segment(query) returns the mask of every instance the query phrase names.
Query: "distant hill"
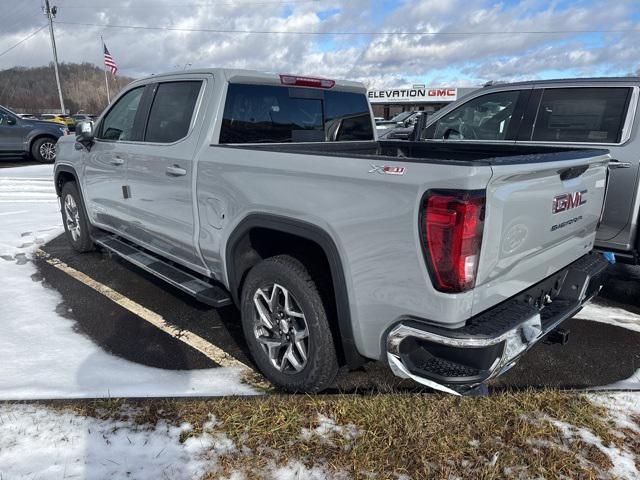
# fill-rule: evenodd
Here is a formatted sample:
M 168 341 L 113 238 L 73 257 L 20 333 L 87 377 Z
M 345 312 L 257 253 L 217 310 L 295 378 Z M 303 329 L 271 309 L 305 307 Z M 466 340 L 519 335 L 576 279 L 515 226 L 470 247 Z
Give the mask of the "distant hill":
M 51 65 L 31 68 L 17 67 L 0 71 L 0 104 L 21 113 L 32 113 L 37 115 L 53 109 L 59 109 L 59 100 L 54 71 L 52 62 Z M 63 95 L 66 109 L 72 114 L 82 111 L 89 113 L 99 113 L 103 110 L 107 103 L 104 70 L 90 63 L 77 64 L 73 63 L 63 63 L 59 66 Z M 109 75 L 110 92 L 112 97 L 134 79 L 120 76 L 114 78 Z

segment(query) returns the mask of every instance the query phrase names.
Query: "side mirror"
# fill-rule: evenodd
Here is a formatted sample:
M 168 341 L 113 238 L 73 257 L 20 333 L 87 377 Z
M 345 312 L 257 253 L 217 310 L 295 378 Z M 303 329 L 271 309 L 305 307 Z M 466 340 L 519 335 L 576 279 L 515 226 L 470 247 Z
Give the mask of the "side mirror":
M 10 116 L 7 116 L 7 125 L 15 125 L 17 122 L 18 121 L 14 118 Z
M 76 141 L 86 146 L 92 144 L 94 140 L 94 126 L 93 122 L 86 122 L 82 121 L 77 124 L 75 129 L 76 133 Z

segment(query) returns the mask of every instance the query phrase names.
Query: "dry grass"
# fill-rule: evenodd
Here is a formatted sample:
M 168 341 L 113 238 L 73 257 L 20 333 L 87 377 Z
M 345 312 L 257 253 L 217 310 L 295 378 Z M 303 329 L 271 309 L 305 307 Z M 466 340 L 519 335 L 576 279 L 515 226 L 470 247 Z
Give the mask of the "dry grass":
M 615 433 L 605 410 L 591 403 L 584 396 L 555 391 L 504 393 L 482 398 L 459 398 L 431 395 L 325 396 L 270 396 L 254 398 L 226 398 L 202 401 L 152 401 L 126 402 L 117 400 L 59 405 L 58 408 L 71 408 L 78 414 L 103 418 L 126 417 L 140 425 L 153 425 L 160 420 L 175 424 L 189 422 L 194 428 L 183 437 L 201 435 L 204 424 L 214 415 L 218 423 L 208 433 L 225 435 L 238 446 L 237 452 L 219 457 L 219 469 L 211 474 L 211 478 L 234 471 L 243 471 L 249 480 L 265 478 L 264 472 L 274 466 L 297 460 L 308 466 L 320 466 L 330 473 L 342 472 L 353 478 L 394 478 L 403 474 L 415 479 L 457 477 L 465 479 L 482 479 L 530 477 L 592 479 L 606 477 L 612 461 L 601 450 L 575 437 L 567 438 L 547 419 L 555 419 L 590 431 L 601 439 L 605 445 L 615 445 L 640 454 L 638 440 L 632 431 Z M 339 425 L 354 425 L 358 433 L 356 437 L 339 434 L 300 436 L 303 429 L 316 429 L 320 415 L 331 418 Z

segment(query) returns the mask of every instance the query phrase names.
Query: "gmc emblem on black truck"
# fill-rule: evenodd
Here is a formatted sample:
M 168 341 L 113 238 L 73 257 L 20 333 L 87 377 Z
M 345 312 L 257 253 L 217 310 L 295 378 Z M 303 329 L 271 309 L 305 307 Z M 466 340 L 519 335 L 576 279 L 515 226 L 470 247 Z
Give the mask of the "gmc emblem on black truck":
M 588 190 L 583 190 L 577 192 L 564 194 L 556 196 L 553 200 L 552 213 L 555 214 L 567 211 L 585 204 L 587 201 L 584 197 Z

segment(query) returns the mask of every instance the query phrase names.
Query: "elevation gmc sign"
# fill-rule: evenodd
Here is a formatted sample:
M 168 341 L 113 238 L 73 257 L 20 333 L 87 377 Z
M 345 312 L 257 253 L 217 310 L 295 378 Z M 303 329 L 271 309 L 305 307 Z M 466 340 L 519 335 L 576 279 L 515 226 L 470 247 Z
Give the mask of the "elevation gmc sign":
M 457 100 L 457 88 L 413 88 L 410 89 L 372 90 L 368 92 L 368 97 L 371 103 L 384 103 L 393 104 L 400 103 L 451 102 Z

